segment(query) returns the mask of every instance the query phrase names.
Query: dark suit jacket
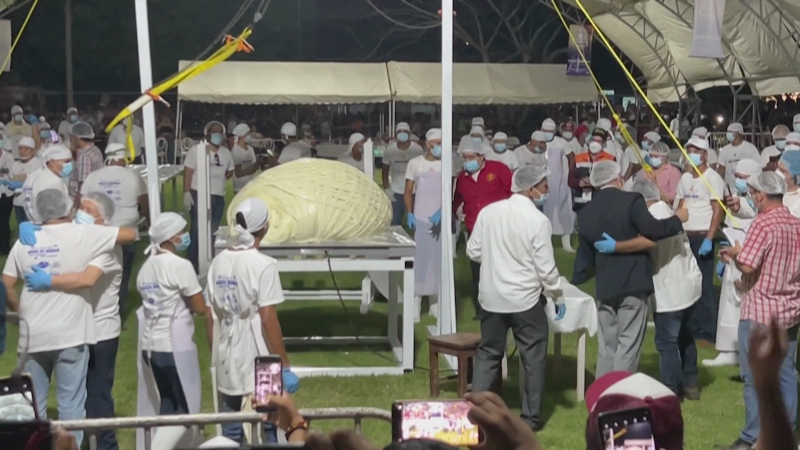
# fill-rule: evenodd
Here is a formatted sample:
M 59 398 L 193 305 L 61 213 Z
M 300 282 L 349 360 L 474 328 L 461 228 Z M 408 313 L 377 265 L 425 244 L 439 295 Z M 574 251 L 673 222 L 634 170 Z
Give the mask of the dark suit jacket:
M 591 278 L 592 267 L 596 275 L 596 300 L 605 301 L 625 295 L 648 294 L 653 292 L 652 271 L 651 263 L 647 252 L 604 254 L 597 252 L 594 246 L 594 242 L 601 240 L 604 232 L 617 241 L 623 241 L 642 236 L 654 241 L 665 239 L 683 232 L 682 222 L 677 217 L 661 220 L 657 220 L 651 215 L 641 194 L 623 191 L 615 188 L 607 188 L 595 192 L 592 199 L 578 214 L 579 245 L 576 257 L 573 274 L 573 284 L 582 284 Z

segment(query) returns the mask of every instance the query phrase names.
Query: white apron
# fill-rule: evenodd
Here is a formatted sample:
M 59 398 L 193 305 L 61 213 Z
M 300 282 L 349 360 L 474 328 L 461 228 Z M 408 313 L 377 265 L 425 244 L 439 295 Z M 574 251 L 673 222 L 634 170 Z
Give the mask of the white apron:
M 416 243 L 415 270 L 415 296 L 419 297 L 424 296 L 439 295 L 441 272 L 442 256 L 440 239 L 432 234 L 432 226 L 429 217 L 441 208 L 441 172 L 426 172 L 418 174 L 415 183 L 416 191 L 414 209 L 416 219 L 416 225 L 414 237 Z M 444 232 L 451 232 L 449 224 L 441 224 Z
M 573 233 L 574 227 L 574 223 L 572 213 L 572 196 L 571 191 L 568 185 L 568 164 L 566 156 L 563 155 L 563 150 L 556 147 L 552 147 L 548 144 L 546 156 L 548 175 L 548 183 L 550 191 L 548 198 L 544 205 L 544 213 L 551 221 L 553 235 L 569 235 Z
M 193 340 L 195 328 L 193 318 L 184 302 L 180 302 L 171 320 L 171 344 L 177 370 L 190 414 L 200 413 L 201 393 L 201 381 L 197 348 Z M 137 388 L 137 416 L 157 416 L 160 409 L 160 396 L 152 372 L 144 363 L 141 355 L 145 321 L 143 306 L 137 310 L 138 328 L 137 359 L 138 383 Z M 151 449 L 170 450 L 177 446 L 191 448 L 202 442 L 202 436 L 192 432 L 192 428 L 179 426 L 154 428 L 151 435 Z M 136 429 L 136 450 L 145 450 L 144 430 Z
M 735 287 L 734 282 L 740 280 L 742 274 L 734 264 L 727 264 L 724 272 L 721 288 L 718 319 L 715 348 L 719 351 L 726 352 L 733 352 L 738 351 L 738 327 L 740 318 L 740 314 L 742 295 Z M 736 241 L 743 243 L 746 235 L 745 231 L 729 227 L 725 227 L 723 232 L 732 246 Z

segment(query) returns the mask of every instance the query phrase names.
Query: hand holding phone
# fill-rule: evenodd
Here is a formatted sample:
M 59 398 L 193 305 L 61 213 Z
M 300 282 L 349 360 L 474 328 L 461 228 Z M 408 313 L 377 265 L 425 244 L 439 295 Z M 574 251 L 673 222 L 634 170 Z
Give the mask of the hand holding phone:
M 468 419 L 467 415 L 472 406 L 464 400 L 423 401 L 403 401 L 394 403 L 392 407 L 392 419 L 393 441 L 403 441 L 411 439 L 430 439 L 440 441 L 455 446 L 473 446 L 482 442 L 479 428 Z
M 605 449 L 610 450 L 633 448 L 647 450 L 656 450 L 655 444 L 652 432 L 650 410 L 646 408 L 638 408 L 601 414 L 598 418 L 598 430 Z
M 275 412 L 276 408 L 268 404 L 269 395 L 280 396 L 283 392 L 283 383 L 282 378 L 283 374 L 282 363 L 279 356 L 260 356 L 255 359 L 255 401 L 256 405 L 255 410 L 262 413 Z

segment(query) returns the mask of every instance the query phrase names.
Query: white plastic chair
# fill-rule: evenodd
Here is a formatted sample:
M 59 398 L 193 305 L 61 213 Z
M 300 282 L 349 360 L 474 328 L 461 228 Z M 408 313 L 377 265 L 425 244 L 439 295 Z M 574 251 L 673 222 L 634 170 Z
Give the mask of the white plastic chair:
M 168 148 L 168 141 L 162 137 L 157 138 L 157 153 L 159 164 L 166 164 L 166 156 Z
M 196 141 L 188 137 L 186 137 L 180 141 L 180 150 L 181 150 L 179 154 L 180 160 L 175 162 L 177 164 L 182 164 L 187 154 L 192 147 L 198 143 Z

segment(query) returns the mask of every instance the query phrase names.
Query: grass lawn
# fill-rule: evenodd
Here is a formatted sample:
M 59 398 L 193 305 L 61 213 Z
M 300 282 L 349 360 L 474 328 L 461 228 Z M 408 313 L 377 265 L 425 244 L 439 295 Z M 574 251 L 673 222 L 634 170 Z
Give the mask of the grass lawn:
M 303 379 L 296 399 L 303 408 L 358 406 L 367 406 L 388 409 L 393 400 L 427 398 L 429 393 L 427 347 L 425 326 L 434 323 L 432 318 L 423 315 L 423 322 L 416 327 L 417 371 L 401 377 L 314 378 Z M 739 372 L 735 367 L 708 369 L 701 367 L 700 376 L 703 397 L 701 401 L 684 403 L 683 414 L 686 426 L 685 449 L 708 449 L 717 444 L 730 443 L 736 438 L 744 417 L 742 385 L 728 379 Z M 587 413 L 583 404 L 576 401 L 576 338 L 570 334 L 562 339 L 562 357 L 559 373 L 554 372 L 552 358 L 548 358 L 547 381 L 543 412 L 548 424 L 538 436 L 546 450 L 575 450 L 583 447 Z M 378 302 L 368 315 L 359 315 L 357 302 L 349 303 L 345 312 L 338 302 L 296 302 L 283 304 L 279 309 L 285 336 L 324 335 L 353 335 L 351 320 L 363 335 L 386 333 L 385 303 Z M 136 321 L 132 311 L 125 311 L 125 328 L 120 338 L 114 393 L 117 416 L 134 417 L 136 405 Z M 385 365 L 386 361 L 362 347 L 326 348 L 289 349 L 293 364 L 313 366 L 370 366 Z M 456 295 L 459 313 L 458 327 L 459 331 L 478 331 L 478 323 L 472 320 L 469 264 L 461 245 L 456 263 Z M 207 368 L 211 360 L 203 324 L 198 320 L 195 340 L 198 344 L 203 378 L 203 412 L 212 412 L 211 386 Z M 331 288 L 330 276 L 324 273 L 318 276 L 283 274 L 283 288 Z M 654 333 L 652 327 L 648 332 L 640 370 L 658 378 L 658 357 L 653 343 Z M 517 377 L 517 356 L 510 361 L 511 376 L 504 388 L 503 398 L 517 412 L 520 405 Z M 391 432 L 388 422 L 366 421 L 363 432 L 377 444 L 389 443 Z M 0 374 L 10 373 L 16 362 L 17 327 L 9 327 L 8 353 L 0 357 Z M 592 382 L 597 350 L 596 338 L 589 338 L 587 348 L 587 385 Z M 573 257 L 557 247 L 556 254 L 561 275 L 571 278 Z M 341 289 L 358 289 L 362 274 L 336 274 L 336 281 Z M 323 421 L 314 423 L 315 430 L 329 430 L 339 427 L 351 427 L 352 423 L 344 421 Z M 133 431 L 121 431 L 118 436 L 122 450 L 134 449 Z M 456 386 L 454 381 L 442 383 L 443 397 L 455 398 Z M 139 295 L 132 288 L 130 300 L 132 308 L 138 308 Z M 714 350 L 700 348 L 700 359 L 714 357 Z M 49 416 L 56 417 L 55 398 L 51 394 Z M 593 282 L 580 287 L 591 295 L 595 292 Z M 137 268 L 145 256 L 139 255 Z M 166 195 L 167 202 L 171 204 L 171 195 Z M 167 203 L 167 209 L 176 209 Z

